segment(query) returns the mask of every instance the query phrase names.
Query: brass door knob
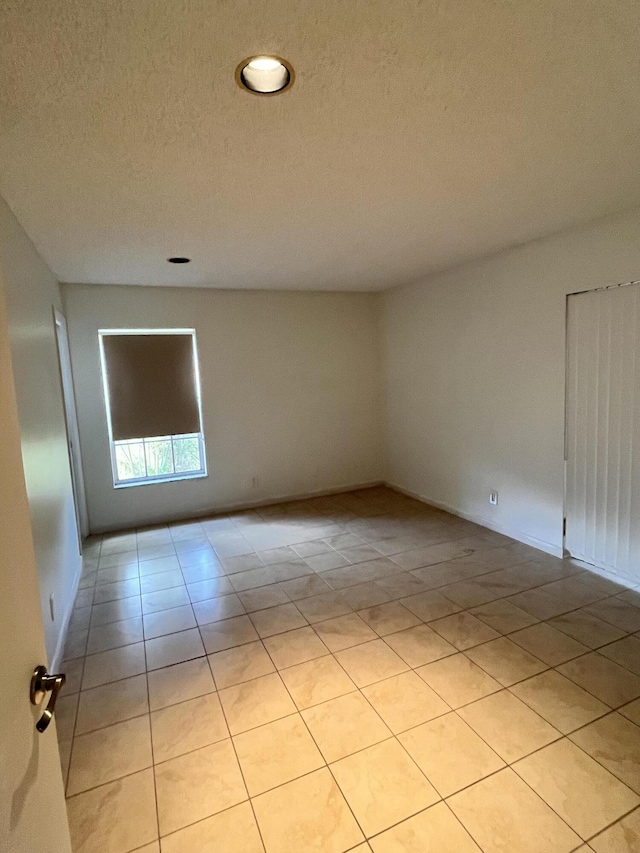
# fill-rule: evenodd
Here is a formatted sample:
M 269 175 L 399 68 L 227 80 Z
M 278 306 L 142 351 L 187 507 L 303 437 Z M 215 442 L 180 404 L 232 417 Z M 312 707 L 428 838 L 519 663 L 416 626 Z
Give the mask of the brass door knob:
M 66 675 L 63 673 L 54 674 L 50 675 L 44 666 L 40 665 L 35 668 L 32 676 L 30 686 L 30 700 L 33 705 L 40 705 L 43 701 L 47 693 L 51 693 L 48 703 L 42 715 L 36 723 L 36 730 L 41 733 L 46 730 L 53 716 L 57 699 L 60 691 L 66 680 Z

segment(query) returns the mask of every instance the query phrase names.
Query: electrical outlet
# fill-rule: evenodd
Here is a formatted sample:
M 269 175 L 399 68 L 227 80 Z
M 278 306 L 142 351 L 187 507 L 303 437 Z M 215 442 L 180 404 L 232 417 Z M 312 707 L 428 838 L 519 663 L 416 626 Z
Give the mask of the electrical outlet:
M 55 622 L 55 603 L 54 594 L 52 593 L 49 598 L 51 620 Z
M 489 503 L 492 505 L 498 505 L 498 492 L 496 491 L 491 491 L 489 497 Z

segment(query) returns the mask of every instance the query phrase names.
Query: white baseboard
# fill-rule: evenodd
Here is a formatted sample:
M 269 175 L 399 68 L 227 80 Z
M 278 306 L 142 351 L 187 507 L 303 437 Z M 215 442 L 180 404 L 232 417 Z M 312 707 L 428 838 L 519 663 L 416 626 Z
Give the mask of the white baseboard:
M 263 499 L 235 503 L 211 507 L 184 515 L 179 514 L 165 517 L 161 522 L 156 519 L 151 519 L 139 522 L 135 527 L 143 527 L 149 525 L 193 520 L 207 517 L 214 514 L 225 514 L 288 502 L 327 496 L 378 486 L 384 484 L 381 479 L 351 484 L 344 484 L 309 492 L 279 495 Z M 120 525 L 109 525 L 104 527 L 94 528 L 90 532 L 97 535 L 117 531 L 127 530 Z
M 63 658 L 70 620 L 75 604 L 83 568 L 82 563 L 82 558 L 80 557 L 79 567 L 73 582 L 71 592 L 65 613 L 64 613 L 55 650 L 52 659 L 49 663 L 49 671 L 54 673 L 59 671 Z
M 561 546 L 557 546 L 524 533 L 497 523 L 491 522 L 480 516 L 460 510 L 447 504 L 408 490 L 398 485 L 387 481 L 383 484 L 400 493 L 474 523 L 493 531 L 504 535 L 547 553 L 557 557 L 563 557 L 563 550 Z

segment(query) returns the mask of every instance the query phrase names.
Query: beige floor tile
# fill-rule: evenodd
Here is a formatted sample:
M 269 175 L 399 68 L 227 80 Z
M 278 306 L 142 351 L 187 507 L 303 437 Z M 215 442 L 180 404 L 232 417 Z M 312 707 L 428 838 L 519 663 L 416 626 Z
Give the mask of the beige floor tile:
M 360 610 L 359 615 L 379 636 L 383 636 L 410 628 L 420 624 L 420 619 L 396 600 Z
M 555 666 L 577 657 L 589 651 L 587 647 L 547 623 L 540 623 L 511 634 L 509 639 L 548 665 Z
M 460 606 L 446 598 L 438 592 L 434 591 L 429 591 L 421 593 L 402 599 L 401 603 L 423 621 L 428 622 L 452 614 L 461 610 Z
M 580 845 L 580 839 L 543 800 L 539 797 L 508 767 L 499 772 L 454 795 L 447 803 L 485 853 L 568 853 Z
M 155 766 L 156 789 L 160 835 L 163 836 L 222 811 L 247 799 L 246 789 L 231 741 L 225 740 L 159 764 Z
M 159 763 L 186 753 L 217 742 L 229 737 L 228 731 L 218 696 L 215 692 L 204 695 L 151 713 L 151 726 L 154 762 Z
M 224 578 L 224 570 L 222 566 L 213 559 L 209 559 L 203 560 L 203 555 L 208 556 L 203 552 L 194 552 L 180 557 L 180 563 L 181 569 L 185 582 L 188 586 L 197 584 L 207 580 L 218 578 Z M 222 585 L 229 590 L 227 583 Z M 230 591 L 234 591 L 232 585 Z M 213 588 L 218 589 L 217 585 Z
M 75 731 L 76 735 L 83 734 L 148 713 L 149 709 L 147 683 L 147 678 L 145 673 L 137 676 L 119 681 L 115 688 L 112 683 L 81 692 Z M 59 725 L 58 707 L 56 708 L 56 719 Z
M 628 719 L 617 714 L 613 713 L 575 732 L 570 739 L 623 782 L 638 794 L 640 794 L 640 728 Z
M 199 657 L 204 656 L 205 652 L 198 629 L 189 630 L 163 636 L 145 642 L 145 647 L 148 670 L 158 669 Z
M 146 593 L 141 596 L 143 614 L 151 613 L 186 605 L 191 602 L 185 585 L 179 587 Z
M 264 639 L 264 644 L 271 658 L 279 670 L 328 654 L 327 648 L 310 626 L 291 631 Z
M 272 567 L 263 567 L 230 575 L 229 577 L 234 589 L 238 592 L 264 587 L 276 583 L 276 577 Z
M 251 621 L 248 616 L 240 616 L 219 622 L 201 626 L 200 631 L 206 651 L 210 654 L 246 643 L 258 640 L 258 635 Z
M 595 834 L 626 813 L 640 802 L 639 797 L 568 739 L 563 739 L 516 763 L 513 768 L 584 840 Z
M 314 572 L 324 572 L 342 567 L 349 566 L 349 561 L 341 555 L 332 550 L 330 551 L 304 558 L 307 563 Z
M 479 848 L 445 803 L 438 803 L 386 831 L 371 840 L 373 853 L 482 853 Z
M 376 583 L 387 592 L 391 595 L 393 599 L 401 599 L 421 592 L 425 592 L 429 589 L 425 583 L 411 573 L 405 572 L 397 574 L 377 580 Z
M 89 629 L 85 628 L 77 631 L 71 631 L 67 636 L 64 647 L 64 659 L 71 659 L 84 656 L 86 654 Z
M 153 771 L 147 769 L 70 798 L 66 801 L 72 845 L 74 853 L 118 853 L 135 850 L 157 839 L 157 823 Z
M 611 597 L 593 604 L 591 604 L 585 609 L 599 618 L 613 625 L 622 630 L 630 632 L 635 632 L 640 631 L 640 608 L 635 606 L 615 597 Z
M 152 711 L 215 691 L 215 686 L 208 663 L 206 658 L 200 658 L 158 670 L 148 673 L 148 683 L 150 706 Z
M 301 558 L 291 547 L 283 546 L 283 547 L 271 549 L 266 551 L 262 551 L 257 554 L 261 561 L 265 565 L 272 565 L 290 561 L 297 561 Z
M 334 592 L 329 592 L 296 601 L 296 605 L 308 621 L 312 624 L 328 620 L 352 613 L 351 609 L 340 595 Z
M 328 769 L 321 769 L 257 797 L 252 801 L 267 853 L 316 853 L 321 850 L 325 853 L 344 853 L 363 840 L 363 836 L 346 802 Z
M 364 688 L 362 692 L 394 734 L 401 732 L 425 722 L 449 711 L 447 704 L 414 672 L 406 672 Z
M 427 625 L 419 625 L 388 636 L 384 639 L 390 647 L 411 667 L 418 667 L 455 653 L 457 649 Z
M 79 695 L 77 694 L 61 695 L 57 702 L 55 712 L 56 730 L 58 741 L 63 741 L 71 739 L 73 737 L 78 705 Z
M 442 797 L 446 797 L 504 767 L 504 761 L 455 713 L 450 713 L 425 723 L 399 736 L 400 741 Z
M 180 587 L 184 585 L 184 581 L 182 573 L 178 568 L 172 571 L 143 576 L 140 580 L 140 593 L 155 592 L 176 587 Z
M 263 638 L 295 629 L 307 625 L 307 621 L 298 610 L 294 604 L 290 603 L 258 611 L 250 614 L 250 618 L 259 636 Z
M 85 659 L 84 672 L 82 680 L 82 690 L 88 689 L 143 673 L 146 667 L 144 643 L 137 643 L 91 655 Z
M 79 658 L 70 660 L 66 659 L 62 661 L 61 668 L 66 675 L 66 679 L 62 695 L 69 695 L 73 693 L 77 693 L 80 689 L 84 670 L 85 658 Z
M 328 655 L 321 658 L 315 659 L 281 671 L 280 674 L 287 688 L 298 708 L 302 710 L 356 690 L 355 685 L 332 655 Z
M 233 740 L 250 797 L 255 796 L 324 766 L 324 760 L 299 714 L 295 714 L 236 736 Z
M 358 687 L 364 687 L 408 670 L 408 666 L 383 640 L 379 639 L 335 653 L 335 657 Z
M 139 549 L 139 556 L 140 560 L 139 567 L 140 577 L 163 572 L 179 569 L 180 566 L 172 544 Z M 156 553 L 160 550 L 164 552 L 161 554 Z
M 151 766 L 153 762 L 152 757 L 149 718 L 145 715 L 74 738 L 67 792 L 70 796 L 136 772 Z
M 320 576 L 313 574 L 283 582 L 280 585 L 291 601 L 296 601 L 330 592 L 330 588 Z
M 469 658 L 476 663 L 504 686 L 508 686 L 532 676 L 546 669 L 547 665 L 513 643 L 505 636 L 485 644 L 469 649 L 466 653 Z
M 591 614 L 584 610 L 578 610 L 555 617 L 549 620 L 549 624 L 587 646 L 593 649 L 612 642 L 625 636 L 625 632 Z
M 256 641 L 209 655 L 209 661 L 216 685 L 218 690 L 274 672 L 275 667 L 264 646 L 261 641 Z
M 609 712 L 610 708 L 553 669 L 512 686 L 509 690 L 513 693 L 563 734 L 567 734 Z
M 559 672 L 613 708 L 618 707 L 640 697 L 640 678 L 597 652 L 593 652 L 557 667 Z
M 211 599 L 196 602 L 192 605 L 196 620 L 200 626 L 218 622 L 242 615 L 246 612 L 243 604 L 235 593 L 232 594 L 225 595 Z
M 223 557 L 221 562 L 229 574 L 244 572 L 263 567 L 265 565 L 260 557 L 255 552 L 242 555 Z
M 391 732 L 361 693 L 351 693 L 302 711 L 302 715 L 327 762 L 332 762 L 379 742 L 391 736 Z
M 619 707 L 619 712 L 629 719 L 633 721 L 636 725 L 640 726 L 640 699 L 638 699 L 620 708 Z
M 371 581 L 370 582 L 359 584 L 340 590 L 340 595 L 349 606 L 354 610 L 360 610 L 381 605 L 392 601 L 392 596 L 384 589 L 375 582 Z
M 468 580 L 450 584 L 439 588 L 440 593 L 455 603 L 464 608 L 470 608 L 479 606 L 493 601 L 496 597 L 496 593 L 485 588 L 479 584 L 472 580 Z
M 126 580 L 118 581 L 111 583 L 102 583 L 97 585 L 94 592 L 92 604 L 99 604 L 140 595 L 140 582 L 138 577 L 134 577 Z M 182 582 L 181 576 L 179 581 Z M 77 604 L 75 606 L 82 606 Z
M 349 614 L 315 624 L 314 629 L 328 648 L 334 652 L 372 640 L 377 639 L 376 635 L 366 623 L 354 612 Z
M 221 690 L 219 694 L 230 731 L 234 735 L 265 724 L 293 713 L 297 710 L 278 674 L 270 674 Z
M 144 638 L 143 633 L 143 621 L 141 617 L 136 617 L 126 620 L 93 627 L 89 631 L 86 653 L 91 654 L 141 642 Z
M 292 550 L 302 558 L 306 560 L 308 557 L 315 556 L 322 553 L 327 553 L 333 550 L 329 544 L 323 540 L 311 540 L 313 541 L 303 542 L 292 546 Z
M 63 781 L 64 788 L 66 789 L 68 778 L 72 744 L 72 740 L 61 740 L 58 744 Z
M 382 831 L 431 805 L 439 799 L 437 792 L 396 740 L 388 740 L 349 756 L 333 764 L 331 770 L 341 790 L 366 836 L 374 835 Z
M 572 606 L 563 602 L 556 597 L 544 591 L 540 588 L 525 590 L 510 597 L 509 600 L 517 606 L 535 616 L 541 620 L 545 620 L 571 610 Z
M 91 627 L 129 619 L 142 616 L 140 596 L 135 597 L 127 598 L 95 605 L 91 609 Z
M 430 623 L 430 627 L 442 636 L 457 649 L 461 651 L 491 640 L 500 636 L 496 631 L 472 615 L 466 612 L 451 615 Z
M 475 701 L 500 690 L 502 685 L 462 654 L 454 654 L 419 668 L 417 672 L 451 708 L 457 708 Z
M 169 634 L 187 630 L 196 627 L 196 621 L 191 604 L 180 607 L 145 615 L 143 618 L 144 630 L 144 638 L 148 640 Z
M 640 638 L 633 636 L 629 636 L 599 649 L 599 653 L 636 674 L 640 676 Z
M 187 589 L 191 602 L 198 602 L 212 599 L 226 595 L 233 594 L 234 590 L 233 586 L 228 578 L 223 576 L 216 576 L 192 582 L 187 581 Z M 184 569 L 183 575 L 190 570 Z
M 279 585 L 275 584 L 267 586 L 240 592 L 238 596 L 248 614 L 260 610 L 274 607 L 283 604 L 291 603 L 289 597 Z
M 636 853 L 640 848 L 640 808 L 636 810 L 590 841 L 591 849 L 599 853 Z
M 457 710 L 461 717 L 508 764 L 521 758 L 559 738 L 561 734 L 510 692 L 506 690 L 492 695 Z
M 510 602 L 505 600 L 499 600 L 484 605 L 471 610 L 472 614 L 500 633 L 505 634 L 528 626 L 537 623 L 538 619 Z
M 265 853 L 252 809 L 249 803 L 245 802 L 205 819 L 165 837 L 162 840 L 162 853 L 223 853 Z

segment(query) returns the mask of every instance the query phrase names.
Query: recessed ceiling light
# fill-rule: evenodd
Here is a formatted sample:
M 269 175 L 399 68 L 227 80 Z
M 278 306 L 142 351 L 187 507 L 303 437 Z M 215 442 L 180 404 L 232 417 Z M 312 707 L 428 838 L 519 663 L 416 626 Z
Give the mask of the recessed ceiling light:
M 167 259 L 169 263 L 176 264 L 185 264 L 190 262 L 190 258 L 182 257 L 172 257 Z
M 292 66 L 285 60 L 276 56 L 261 55 L 247 58 L 239 64 L 236 70 L 236 80 L 240 86 L 254 94 L 265 95 L 275 95 L 291 87 L 294 80 L 294 74 Z

